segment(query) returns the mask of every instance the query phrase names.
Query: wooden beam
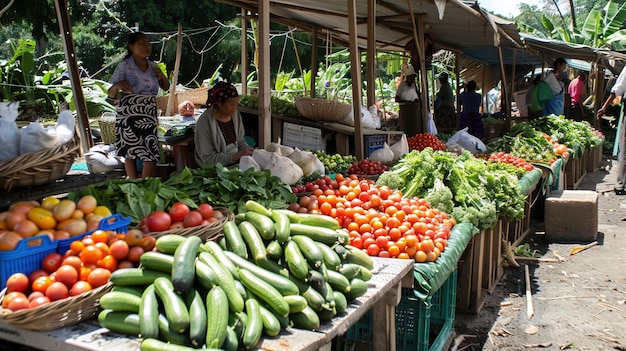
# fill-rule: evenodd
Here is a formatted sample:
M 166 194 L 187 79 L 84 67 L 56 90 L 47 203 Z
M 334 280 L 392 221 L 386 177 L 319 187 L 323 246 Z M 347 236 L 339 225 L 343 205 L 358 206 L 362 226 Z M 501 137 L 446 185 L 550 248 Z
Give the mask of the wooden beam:
M 376 15 L 376 0 L 368 0 L 368 17 L 367 30 L 368 34 L 366 67 L 367 69 L 367 107 L 374 105 L 376 101 L 375 83 L 377 66 L 376 53 L 377 53 L 376 46 L 376 26 L 377 22 Z
M 179 22 L 177 32 L 177 47 L 176 51 L 174 72 L 173 72 L 169 95 L 165 116 L 170 116 L 174 115 L 177 110 L 176 103 L 176 87 L 178 83 L 178 76 L 180 68 L 181 55 L 182 47 L 182 26 Z
M 55 0 L 55 5 L 59 27 L 71 84 L 74 101 L 77 113 L 78 130 L 80 134 L 81 144 L 83 152 L 87 152 L 93 145 L 93 141 L 89 121 L 89 117 L 85 100 L 82 88 L 72 33 L 71 23 L 69 18 L 69 14 L 66 0 Z
M 362 103 L 361 90 L 361 62 L 359 49 L 357 44 L 356 1 L 358 0 L 348 0 L 348 20 L 350 36 L 350 46 L 349 46 L 351 66 L 352 86 L 352 103 L 353 107 L 355 132 L 354 136 L 355 142 L 355 155 L 359 160 L 364 158 L 364 144 L 361 119 L 361 107 Z
M 312 41 L 311 67 L 310 78 L 311 76 L 310 83 L 310 97 L 315 99 L 316 95 L 316 79 L 318 68 L 317 56 L 318 44 L 318 32 L 317 28 L 313 30 Z
M 241 11 L 242 22 L 241 25 L 242 30 L 241 39 L 241 60 L 240 64 L 241 68 L 241 88 L 243 96 L 248 94 L 247 78 L 248 72 L 248 61 L 247 38 L 248 20 L 247 15 L 248 11 L 242 8 Z
M 269 41 L 270 35 L 270 0 L 258 0 L 258 13 L 259 19 L 258 30 L 261 41 L 259 49 L 259 115 L 259 146 L 263 148 L 271 142 L 271 108 L 270 61 L 270 45 Z

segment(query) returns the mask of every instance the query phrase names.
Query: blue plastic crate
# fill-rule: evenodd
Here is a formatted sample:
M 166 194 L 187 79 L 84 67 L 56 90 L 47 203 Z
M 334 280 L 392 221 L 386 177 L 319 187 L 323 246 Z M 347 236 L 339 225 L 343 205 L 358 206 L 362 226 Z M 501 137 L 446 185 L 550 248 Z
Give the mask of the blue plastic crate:
M 98 230 L 111 231 L 118 233 L 123 233 L 127 232 L 130 224 L 130 218 L 121 216 L 120 214 L 115 214 L 111 216 L 101 220 L 99 225 Z M 65 239 L 57 240 L 57 246 L 56 251 L 63 255 L 69 248 L 73 241 L 80 240 L 94 231 L 90 231 L 85 233 Z
M 48 235 L 41 235 L 34 237 L 22 239 L 14 250 L 0 252 L 0 290 L 5 288 L 7 279 L 13 274 L 20 272 L 28 275 L 34 271 L 41 268 L 41 262 L 47 255 L 56 251 L 57 247 L 57 242 L 51 240 Z

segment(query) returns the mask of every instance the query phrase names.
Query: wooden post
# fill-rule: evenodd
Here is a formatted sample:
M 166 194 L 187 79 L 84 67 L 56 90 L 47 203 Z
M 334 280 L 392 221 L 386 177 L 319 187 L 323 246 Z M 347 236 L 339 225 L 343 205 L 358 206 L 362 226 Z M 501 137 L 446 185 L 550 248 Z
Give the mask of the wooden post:
M 265 148 L 271 141 L 271 105 L 270 64 L 270 45 L 269 41 L 270 35 L 269 31 L 270 27 L 270 0 L 258 0 L 259 18 L 259 22 L 258 27 L 259 37 L 263 42 L 259 43 L 259 65 L 258 67 L 259 75 L 259 147 Z
M 315 99 L 316 95 L 316 79 L 318 68 L 317 56 L 318 44 L 318 28 L 314 28 L 312 36 L 312 50 L 311 57 L 310 92 L 310 97 Z
M 368 22 L 367 30 L 368 34 L 367 41 L 367 76 L 367 107 L 374 105 L 376 101 L 375 85 L 377 64 L 376 55 L 376 0 L 368 0 Z
M 55 0 L 55 5 L 62 41 L 72 89 L 73 97 L 77 112 L 78 128 L 80 135 L 82 151 L 87 152 L 93 146 L 93 142 L 88 113 L 81 82 L 72 34 L 71 24 L 67 7 L 66 0 Z
M 352 86 L 353 87 L 352 92 L 353 99 L 352 99 L 354 118 L 354 125 L 355 129 L 354 133 L 355 145 L 355 156 L 360 160 L 364 158 L 364 143 L 361 122 L 361 107 L 362 103 L 361 82 L 361 68 L 360 52 L 358 46 L 356 0 L 348 0 L 348 7 L 349 39 L 350 44 L 349 46 L 351 66 Z
M 179 22 L 178 26 L 177 39 L 177 48 L 175 60 L 175 65 L 171 83 L 167 107 L 165 114 L 166 116 L 170 116 L 173 110 L 177 109 L 173 104 L 174 100 L 176 96 L 176 89 L 178 77 L 180 66 L 181 55 L 182 45 L 182 26 Z
M 242 29 L 241 42 L 241 91 L 242 95 L 247 95 L 248 93 L 247 81 L 248 69 L 248 61 L 247 54 L 248 56 L 247 43 L 247 31 L 248 27 L 247 18 L 247 10 L 242 8 L 241 11 L 242 20 L 241 27 Z
M 507 131 L 510 130 L 511 124 L 511 117 L 509 112 L 510 110 L 508 105 L 507 107 L 508 101 L 507 94 L 508 90 L 507 86 L 506 73 L 504 65 L 504 60 L 501 46 L 498 46 L 498 53 L 500 62 L 501 76 L 502 74 L 501 80 L 502 84 L 501 85 L 501 109 L 505 117 L 506 121 L 505 127 Z

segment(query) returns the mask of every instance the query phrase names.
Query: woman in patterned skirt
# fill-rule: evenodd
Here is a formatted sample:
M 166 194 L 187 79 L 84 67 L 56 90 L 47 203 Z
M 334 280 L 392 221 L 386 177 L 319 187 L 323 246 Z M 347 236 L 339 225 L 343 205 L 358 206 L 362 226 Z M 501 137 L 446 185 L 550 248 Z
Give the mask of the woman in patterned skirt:
M 144 33 L 136 32 L 129 35 L 126 58 L 119 64 L 110 80 L 111 86 L 108 91 L 108 96 L 115 99 L 120 92 L 121 94 L 117 109 L 116 134 L 116 144 L 117 154 L 126 158 L 125 163 L 126 175 L 130 178 L 135 178 L 139 176 L 136 163 L 137 159 L 143 161 L 142 177 L 156 177 L 156 163 L 159 158 L 159 146 L 157 134 L 158 121 L 156 111 L 156 96 L 160 87 L 165 90 L 169 89 L 169 81 L 155 62 L 148 60 L 152 49 L 148 38 Z

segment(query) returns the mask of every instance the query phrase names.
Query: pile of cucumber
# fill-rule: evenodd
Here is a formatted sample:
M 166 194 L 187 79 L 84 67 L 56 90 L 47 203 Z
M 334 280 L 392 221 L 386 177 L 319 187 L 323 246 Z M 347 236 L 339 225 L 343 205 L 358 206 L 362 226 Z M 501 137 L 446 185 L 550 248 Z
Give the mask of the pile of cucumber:
M 120 269 L 112 273 L 110 279 L 114 288 L 100 299 L 102 310 L 98 317 L 100 325 L 115 332 L 142 337 L 141 351 L 165 350 L 180 351 L 200 348 L 213 349 L 236 350 L 241 346 L 250 349 L 255 347 L 263 335 L 275 337 L 286 327 L 314 330 L 322 323 L 345 311 L 349 302 L 365 294 L 367 290 L 366 281 L 372 278 L 373 260 L 364 252 L 349 245 L 349 234 L 330 216 L 297 213 L 287 210 L 270 210 L 255 201 L 246 201 L 246 213 L 237 214 L 235 221 L 226 222 L 219 240 L 203 242 L 196 236 L 165 235 L 156 240 L 156 251 L 145 252 L 141 258 L 141 268 Z

